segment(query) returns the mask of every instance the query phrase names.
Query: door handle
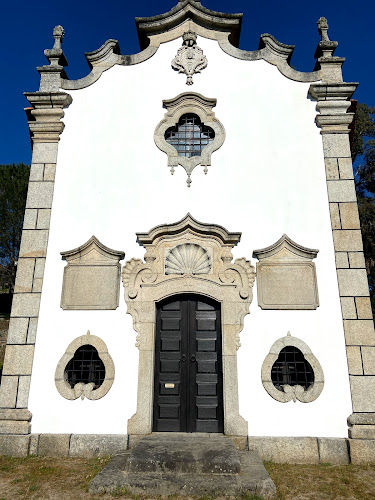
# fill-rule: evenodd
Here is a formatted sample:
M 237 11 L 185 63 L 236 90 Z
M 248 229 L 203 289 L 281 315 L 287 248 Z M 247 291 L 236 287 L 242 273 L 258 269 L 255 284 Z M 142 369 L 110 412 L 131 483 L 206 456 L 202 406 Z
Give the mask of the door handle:
M 196 359 L 195 355 L 191 355 L 190 360 L 191 361 L 193 362 L 197 360 Z
M 184 363 L 186 360 L 186 356 L 184 353 L 181 357 L 181 359 Z

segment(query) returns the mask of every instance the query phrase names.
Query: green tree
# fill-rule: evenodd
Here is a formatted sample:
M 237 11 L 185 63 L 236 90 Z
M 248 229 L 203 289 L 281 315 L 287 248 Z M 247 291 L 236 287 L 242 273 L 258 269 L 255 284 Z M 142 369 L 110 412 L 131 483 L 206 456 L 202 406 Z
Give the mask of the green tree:
M 362 103 L 358 103 L 356 111 L 353 139 L 351 146 L 355 181 L 362 232 L 366 265 L 368 275 L 373 314 L 375 311 L 375 108 Z
M 15 281 L 16 267 L 21 239 L 23 222 L 26 200 L 30 167 L 22 163 L 9 165 L 0 165 L 0 288 L 8 288 L 13 291 Z

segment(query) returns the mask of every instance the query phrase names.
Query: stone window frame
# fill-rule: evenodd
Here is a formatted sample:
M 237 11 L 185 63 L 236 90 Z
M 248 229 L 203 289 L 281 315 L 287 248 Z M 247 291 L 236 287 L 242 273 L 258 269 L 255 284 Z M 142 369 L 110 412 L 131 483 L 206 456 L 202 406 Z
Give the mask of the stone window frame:
M 180 94 L 174 98 L 167 100 L 163 100 L 163 107 L 167 109 L 163 119 L 159 123 L 156 128 L 154 134 L 154 139 L 156 146 L 168 156 L 168 165 L 171 169 L 172 176 L 176 166 L 181 165 L 185 170 L 187 174 L 187 184 L 190 188 L 192 171 L 198 165 L 202 165 L 206 175 L 208 171 L 207 167 L 211 165 L 211 157 L 212 153 L 220 148 L 224 142 L 226 134 L 224 127 L 220 121 L 216 118 L 212 108 L 216 106 L 217 102 L 216 98 L 207 98 L 198 93 L 192 92 L 186 92 Z M 165 133 L 167 129 L 176 125 L 182 116 L 190 113 L 197 115 L 200 119 L 202 124 L 208 126 L 214 130 L 215 136 L 214 140 L 203 149 L 200 156 L 187 157 L 179 156 L 177 150 L 165 141 Z
M 239 413 L 237 362 L 237 351 L 240 346 L 239 335 L 243 328 L 244 318 L 249 312 L 249 308 L 253 298 L 252 289 L 255 279 L 254 268 L 248 260 L 241 258 L 232 261 L 231 249 L 240 241 L 241 233 L 229 233 L 224 227 L 214 224 L 206 224 L 197 221 L 188 213 L 183 219 L 175 223 L 157 226 L 146 233 L 137 233 L 137 242 L 147 249 L 143 260 L 134 258 L 126 262 L 123 268 L 122 275 L 128 314 L 132 315 L 134 328 L 137 333 L 136 344 L 139 350 L 137 405 L 136 413 L 128 420 L 128 434 L 145 435 L 152 432 L 156 317 L 156 304 L 167 298 L 183 294 L 194 294 L 213 299 L 221 304 L 224 428 L 224 434 L 229 435 L 248 436 L 248 423 Z M 200 245 L 213 254 L 211 271 L 204 274 L 165 274 L 165 251 L 187 241 Z
M 111 388 L 115 377 L 115 369 L 113 360 L 104 341 L 98 337 L 90 334 L 89 330 L 86 335 L 79 336 L 71 342 L 67 348 L 64 354 L 59 361 L 55 373 L 55 384 L 58 391 L 63 398 L 70 400 L 74 400 L 81 396 L 82 401 L 86 397 L 90 400 L 98 400 L 105 396 Z M 65 369 L 70 360 L 73 359 L 74 355 L 78 348 L 84 345 L 92 345 L 98 352 L 98 354 L 104 365 L 105 369 L 105 378 L 101 386 L 97 389 L 93 390 L 93 383 L 86 384 L 79 382 L 72 388 L 65 378 Z
M 265 389 L 272 398 L 282 403 L 290 402 L 292 399 L 295 403 L 297 399 L 303 403 L 308 403 L 317 399 L 320 395 L 324 386 L 324 374 L 321 365 L 310 349 L 307 344 L 298 338 L 293 336 L 289 332 L 286 336 L 277 340 L 272 346 L 262 365 L 261 374 L 262 383 Z M 272 366 L 278 358 L 281 350 L 288 346 L 293 346 L 300 350 L 313 369 L 314 375 L 314 382 L 307 390 L 299 386 L 288 386 L 291 388 L 286 392 L 282 392 L 275 387 L 272 381 L 271 374 Z

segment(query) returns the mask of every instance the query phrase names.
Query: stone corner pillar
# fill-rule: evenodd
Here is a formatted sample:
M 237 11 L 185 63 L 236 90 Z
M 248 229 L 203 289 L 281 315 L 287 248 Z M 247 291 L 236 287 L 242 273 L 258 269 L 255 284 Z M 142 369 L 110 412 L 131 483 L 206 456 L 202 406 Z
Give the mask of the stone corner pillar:
M 11 314 L 0 391 L 0 453 L 21 455 L 28 454 L 28 441 L 31 430 L 31 414 L 28 410 L 28 402 L 42 288 L 49 232 L 57 158 L 58 142 L 65 125 L 61 120 L 64 115 L 63 109 L 73 101 L 70 95 L 59 91 L 61 77 L 66 60 L 61 49 L 63 30 L 60 26 L 54 29 L 55 44 L 53 49 L 44 51 L 51 64 L 37 69 L 41 74 L 41 84 L 39 92 L 25 94 L 32 107 L 27 110 L 28 122 L 33 151 L 23 228 Z
M 344 59 L 331 56 L 338 43 L 329 41 L 327 19 L 321 18 L 317 23 L 322 39 L 316 52 L 317 62 L 316 68 L 320 70 L 321 82 L 310 85 L 309 93 L 317 102 L 316 124 L 321 129 L 333 240 L 335 252 L 338 286 L 341 304 L 350 383 L 353 413 L 348 419 L 351 456 L 353 463 L 375 461 L 375 336 L 364 255 L 353 173 L 349 136 L 349 127 L 355 115 L 347 112 L 350 106 L 350 99 L 358 84 L 343 82 L 341 69 Z

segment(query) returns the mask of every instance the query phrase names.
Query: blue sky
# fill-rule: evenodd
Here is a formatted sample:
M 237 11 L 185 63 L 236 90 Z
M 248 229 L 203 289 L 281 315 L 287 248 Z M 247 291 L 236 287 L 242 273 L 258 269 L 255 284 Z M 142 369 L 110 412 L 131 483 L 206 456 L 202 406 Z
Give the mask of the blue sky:
M 177 0 L 167 0 L 134 2 L 130 1 L 67 0 L 63 2 L 15 0 L 2 4 L 0 28 L 2 118 L 0 126 L 0 163 L 31 163 L 31 151 L 26 118 L 23 108 L 29 105 L 22 92 L 39 90 L 39 75 L 35 68 L 46 63 L 43 50 L 53 46 L 52 30 L 55 25 L 61 24 L 66 32 L 63 48 L 69 64 L 66 70 L 70 80 L 82 77 L 90 72 L 83 53 L 97 49 L 109 38 L 118 39 L 122 54 L 131 54 L 139 51 L 138 41 L 134 18 L 164 13 L 174 6 Z M 291 0 L 283 2 L 273 0 L 253 2 L 249 0 L 203 0 L 202 4 L 207 8 L 224 12 L 240 12 L 244 14 L 240 44 L 240 48 L 256 51 L 261 33 L 270 33 L 283 43 L 296 45 L 291 64 L 297 69 L 303 71 L 312 71 L 315 61 L 313 57 L 319 38 L 315 22 L 323 15 L 328 18 L 330 39 L 338 41 L 339 45 L 335 54 L 346 58 L 343 68 L 344 81 L 361 83 L 353 97 L 370 105 L 375 105 L 374 87 L 375 71 L 375 47 L 374 26 L 375 4 L 373 0 L 356 1 L 317 0 L 313 2 Z

